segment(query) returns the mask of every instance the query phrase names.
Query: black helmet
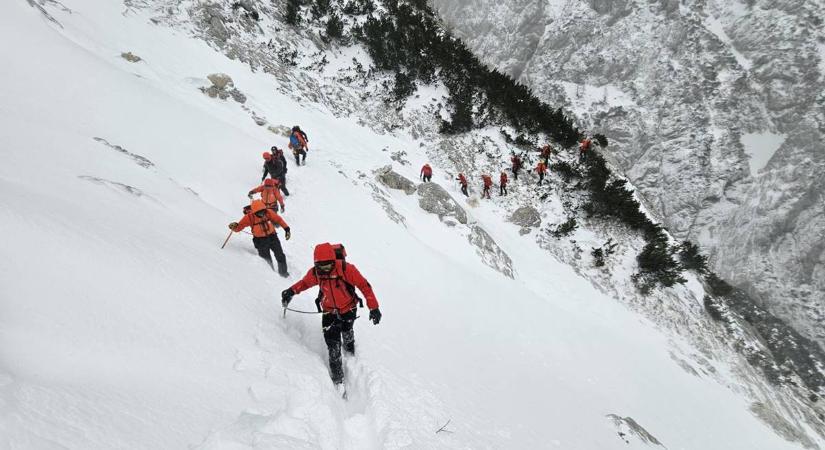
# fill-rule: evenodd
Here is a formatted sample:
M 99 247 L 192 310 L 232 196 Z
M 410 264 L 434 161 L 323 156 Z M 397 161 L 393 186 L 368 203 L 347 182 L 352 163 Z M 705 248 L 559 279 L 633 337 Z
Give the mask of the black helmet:
M 299 131 L 300 129 L 298 125 L 296 125 L 292 127 L 292 131 Z
M 276 146 L 272 146 L 270 150 L 274 153 L 275 152 L 278 150 Z

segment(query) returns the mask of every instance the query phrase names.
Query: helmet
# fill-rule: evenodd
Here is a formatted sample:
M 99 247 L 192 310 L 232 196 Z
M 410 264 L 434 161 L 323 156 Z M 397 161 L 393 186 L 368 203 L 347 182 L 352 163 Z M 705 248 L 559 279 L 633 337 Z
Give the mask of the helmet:
M 278 180 L 270 178 L 264 180 L 264 186 L 275 186 L 279 185 Z
M 318 263 L 319 262 L 331 261 L 336 259 L 335 252 L 333 246 L 329 243 L 317 244 L 314 250 L 314 262 Z
M 253 214 L 257 213 L 260 211 L 266 210 L 266 206 L 262 200 L 254 200 L 251 204 L 251 210 Z
M 272 156 L 270 152 L 263 152 L 262 156 L 264 160 L 270 161 L 268 160 L 270 160 Z
M 275 146 L 272 146 L 270 150 L 270 151 L 274 153 L 274 152 L 278 150 L 279 149 Z
M 243 207 L 243 214 L 245 215 L 251 213 L 251 205 L 247 205 Z

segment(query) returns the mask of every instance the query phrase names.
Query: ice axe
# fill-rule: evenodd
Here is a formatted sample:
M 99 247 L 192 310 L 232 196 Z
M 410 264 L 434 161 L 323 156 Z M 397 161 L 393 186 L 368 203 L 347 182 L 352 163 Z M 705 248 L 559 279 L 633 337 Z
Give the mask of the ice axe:
M 235 231 L 230 231 L 230 232 L 226 239 L 221 247 L 222 250 L 227 244 L 229 240 L 234 232 Z

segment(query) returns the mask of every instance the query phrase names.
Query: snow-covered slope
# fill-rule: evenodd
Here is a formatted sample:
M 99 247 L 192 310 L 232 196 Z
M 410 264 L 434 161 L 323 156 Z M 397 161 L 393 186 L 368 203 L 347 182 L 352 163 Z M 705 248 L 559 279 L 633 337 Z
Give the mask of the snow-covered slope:
M 609 153 L 642 193 L 648 204 L 677 237 L 693 239 L 709 251 L 714 270 L 741 287 L 825 348 L 825 198 L 825 51 L 822 21 L 825 5 L 821 0 L 803 1 L 760 0 L 752 1 L 646 1 L 435 0 L 431 2 L 456 34 L 486 62 L 514 76 L 551 104 L 566 104 L 588 131 L 603 133 L 610 139 Z
M 468 224 L 448 223 L 420 209 L 419 197 L 380 185 L 372 171 L 390 164 L 402 175 L 414 179 L 429 150 L 447 145 L 403 131 L 382 134 L 361 124 L 364 117 L 339 113 L 349 98 L 359 99 L 360 91 L 304 68 L 284 68 L 276 75 L 229 58 L 191 35 L 200 32 L 197 3 L 65 1 L 15 1 L 5 4 L 0 19 L 0 49 L 7 69 L 0 73 L 0 220 L 5 236 L 0 243 L 0 441 L 3 448 L 645 448 L 659 442 L 669 448 L 794 448 L 825 444 L 816 420 L 789 391 L 767 385 L 735 352 L 709 333 L 707 348 L 661 323 L 654 323 L 602 289 L 504 220 L 509 203 L 464 204 Z M 310 266 L 312 247 L 319 242 L 345 242 L 350 256 L 375 287 L 385 318 L 379 326 L 357 321 L 358 357 L 347 362 L 351 396 L 347 403 L 338 398 L 329 381 L 318 316 L 292 314 L 282 317 L 277 294 L 291 282 L 279 278 L 257 258 L 247 235 L 239 234 L 221 251 L 227 223 L 238 218 L 248 189 L 258 182 L 261 152 L 286 140 L 272 130 L 298 123 L 310 133 L 311 150 L 306 167 L 290 167 L 286 218 L 294 236 L 284 243 L 293 280 Z M 686 328 L 703 323 L 701 289 L 694 279 L 671 306 Z M 209 98 L 200 91 L 212 72 L 230 73 L 245 102 Z M 260 34 L 250 33 L 264 49 L 268 37 L 309 49 L 315 45 L 264 15 Z M 444 171 L 453 169 L 439 160 L 435 179 L 456 195 Z M 534 198 L 531 186 L 515 184 L 515 199 Z M 312 310 L 309 292 L 294 300 L 295 307 Z M 341 62 L 364 54 L 355 48 L 337 53 Z M 502 273 L 503 253 L 510 257 L 513 278 Z M 477 227 L 496 242 L 479 244 Z M 157 10 L 179 26 L 161 26 Z M 542 210 L 547 220 L 555 221 L 552 204 Z M 143 59 L 132 63 L 120 56 L 127 51 Z M 490 130 L 464 140 L 493 138 Z M 426 114 L 411 110 L 406 121 Z M 448 421 L 447 432 L 435 432 Z

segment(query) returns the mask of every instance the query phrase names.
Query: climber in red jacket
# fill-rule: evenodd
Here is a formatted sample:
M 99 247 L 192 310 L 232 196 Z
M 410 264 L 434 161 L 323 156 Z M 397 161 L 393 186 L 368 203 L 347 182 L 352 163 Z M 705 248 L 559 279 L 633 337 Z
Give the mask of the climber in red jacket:
M 513 153 L 511 158 L 512 166 L 512 170 L 514 175 L 514 179 L 517 180 L 518 178 L 518 174 L 522 166 L 522 161 L 520 157 L 514 153 Z
M 355 319 L 359 300 L 354 288 L 363 292 L 369 312 L 369 318 L 376 326 L 382 317 L 377 300 L 370 284 L 361 274 L 356 266 L 344 260 L 343 245 L 334 246 L 328 242 L 316 245 L 314 252 L 314 265 L 301 280 L 282 292 L 282 304 L 286 309 L 294 295 L 318 285 L 322 293 L 321 308 L 323 312 L 322 327 L 329 354 L 329 364 L 333 383 L 337 386 L 342 384 L 344 375 L 342 364 L 342 340 L 344 351 L 352 355 L 355 351 L 353 324 Z
M 425 182 L 430 182 L 432 177 L 432 170 L 431 166 L 427 163 L 422 168 L 420 172 L 420 178 Z
M 490 175 L 484 174 L 483 176 L 482 174 L 483 185 L 483 189 L 482 198 L 486 197 L 486 198 L 490 199 L 490 189 L 493 185 L 492 179 Z
M 592 142 L 589 137 L 585 137 L 579 144 L 579 161 L 586 159 L 588 153 L 591 147 Z
M 468 183 L 466 177 L 462 174 L 464 173 L 459 173 L 458 175 L 457 182 L 458 180 L 461 186 L 461 192 L 467 197 L 469 197 L 468 190 Z
M 507 195 L 507 188 L 508 178 L 507 174 L 503 171 L 502 171 L 500 175 L 500 196 Z
M 535 169 L 539 177 L 539 181 L 538 184 L 541 185 L 545 177 L 547 170 L 547 166 L 544 162 L 540 160 L 537 165 Z

